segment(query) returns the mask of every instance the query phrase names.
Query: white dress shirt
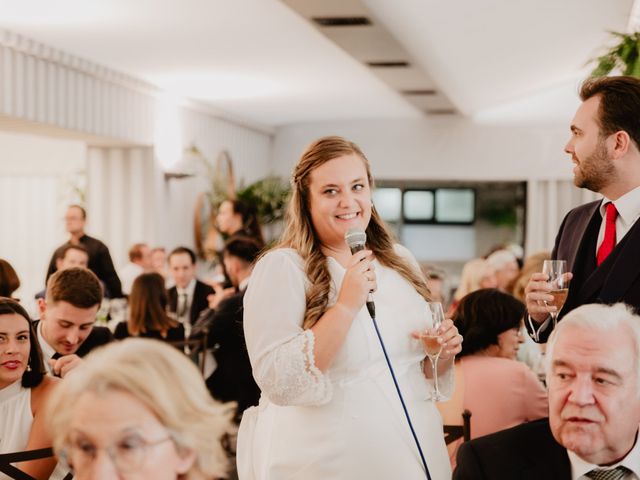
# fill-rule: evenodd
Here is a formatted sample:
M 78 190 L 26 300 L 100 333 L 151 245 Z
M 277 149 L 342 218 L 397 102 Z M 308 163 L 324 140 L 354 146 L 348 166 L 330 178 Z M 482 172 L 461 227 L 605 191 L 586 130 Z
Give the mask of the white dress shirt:
M 49 345 L 43 336 L 42 331 L 42 320 L 39 320 L 37 328 L 37 333 L 38 341 L 42 351 L 43 355 L 43 360 L 45 368 L 48 374 L 52 375 L 52 369 L 50 365 L 49 366 L 49 361 L 56 353 L 55 349 Z
M 640 447 L 636 436 L 636 441 L 631 451 L 619 462 L 611 466 L 603 467 L 588 463 L 573 452 L 568 450 L 567 451 L 571 465 L 572 480 L 592 480 L 585 475 L 593 469 L 602 468 L 615 468 L 619 466 L 623 466 L 627 468 L 631 471 L 624 476 L 623 480 L 640 480 Z

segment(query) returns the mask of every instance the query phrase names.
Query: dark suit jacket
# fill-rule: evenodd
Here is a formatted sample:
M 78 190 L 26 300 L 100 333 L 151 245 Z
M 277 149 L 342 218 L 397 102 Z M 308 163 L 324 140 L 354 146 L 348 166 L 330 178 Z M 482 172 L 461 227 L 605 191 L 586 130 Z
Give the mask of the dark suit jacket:
M 457 456 L 457 467 L 453 475 L 454 480 L 571 480 L 571 468 L 566 449 L 555 441 L 550 431 L 548 418 L 527 423 L 461 444 Z
M 105 294 L 110 298 L 119 298 L 123 297 L 120 280 L 117 274 L 107 246 L 99 240 L 85 234 L 80 239 L 80 244 L 87 249 L 89 256 L 88 268 L 95 273 L 98 278 L 103 282 L 106 289 Z M 56 260 L 58 256 L 58 252 L 70 243 L 67 242 L 56 249 L 50 261 L 46 277 L 46 281 L 56 270 Z
M 202 311 L 208 308 L 208 304 L 207 295 L 215 293 L 212 287 L 198 280 L 196 280 L 193 297 L 190 309 L 190 321 L 193 326 Z M 175 286 L 168 289 L 169 301 L 169 310 L 174 313 L 177 311 L 177 289 Z
M 208 346 L 212 351 L 217 363 L 217 368 L 206 381 L 208 387 L 213 397 L 221 401 L 236 401 L 238 405 L 236 418 L 239 421 L 243 411 L 249 407 L 258 404 L 260 391 L 252 375 L 252 370 L 244 338 L 243 327 L 243 291 L 221 301 L 216 309 L 203 312 L 194 329 L 194 336 L 198 335 L 197 331 L 206 326 L 208 330 Z
M 552 254 L 552 258 L 567 260 L 568 268 L 574 275 L 570 285 L 568 298 L 558 317 L 558 321 L 571 310 L 582 305 L 592 303 L 603 303 L 608 304 L 623 302 L 633 307 L 638 313 L 640 309 L 640 221 L 637 221 L 600 266 L 596 265 L 596 255 L 597 239 L 602 218 L 599 211 L 600 201 L 596 201 L 575 208 L 566 215 L 561 225 Z M 539 342 L 545 342 L 552 331 L 551 327 L 540 333 Z
M 89 353 L 92 350 L 98 347 L 106 344 L 114 340 L 114 338 L 110 330 L 106 327 L 94 326 L 91 332 L 76 352 L 79 357 L 83 357 Z M 39 320 L 35 320 L 33 323 L 36 330 L 37 331 Z

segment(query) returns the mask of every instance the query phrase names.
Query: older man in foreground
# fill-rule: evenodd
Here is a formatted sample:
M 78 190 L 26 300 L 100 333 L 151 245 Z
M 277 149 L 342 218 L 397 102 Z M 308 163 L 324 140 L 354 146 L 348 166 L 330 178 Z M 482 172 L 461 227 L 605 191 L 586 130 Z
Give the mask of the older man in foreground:
M 541 479 L 574 480 L 640 480 L 640 449 L 637 436 L 640 423 L 640 317 L 633 314 L 623 303 L 610 306 L 593 304 L 580 307 L 567 314 L 553 332 L 547 347 L 547 382 L 549 389 L 549 418 L 506 430 L 465 443 L 459 449 L 454 480 L 490 479 L 494 480 Z

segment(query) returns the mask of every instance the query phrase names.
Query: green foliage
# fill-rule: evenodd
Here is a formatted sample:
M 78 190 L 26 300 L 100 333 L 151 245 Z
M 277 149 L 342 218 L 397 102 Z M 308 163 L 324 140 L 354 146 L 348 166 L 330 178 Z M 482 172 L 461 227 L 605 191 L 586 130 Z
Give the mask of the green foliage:
M 591 73 L 591 77 L 604 76 L 615 70 L 619 70 L 623 75 L 628 75 L 636 77 L 640 77 L 640 32 L 636 32 L 628 34 L 617 32 L 610 32 L 612 36 L 618 40 L 617 44 L 609 49 L 606 53 L 593 60 L 598 63 Z
M 258 217 L 261 224 L 265 225 L 275 221 L 281 220 L 284 216 L 290 192 L 290 185 L 279 177 L 273 176 L 269 176 L 255 182 L 236 192 L 238 198 L 256 206 Z

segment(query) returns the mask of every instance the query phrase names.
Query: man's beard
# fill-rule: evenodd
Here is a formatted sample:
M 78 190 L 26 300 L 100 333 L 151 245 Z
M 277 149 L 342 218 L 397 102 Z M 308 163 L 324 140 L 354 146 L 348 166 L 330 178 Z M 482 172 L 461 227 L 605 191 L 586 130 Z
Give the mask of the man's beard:
M 594 192 L 599 192 L 614 180 L 616 174 L 613 162 L 609 159 L 606 145 L 604 140 L 599 140 L 595 150 L 592 154 L 583 161 L 579 161 L 578 170 L 574 177 L 574 182 L 577 187 L 584 188 Z

